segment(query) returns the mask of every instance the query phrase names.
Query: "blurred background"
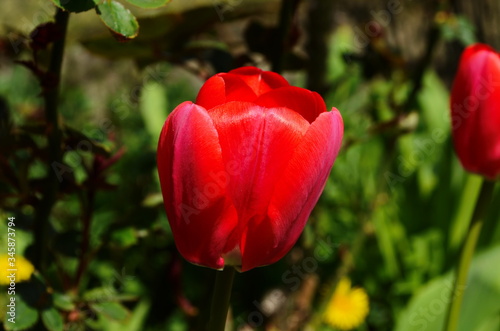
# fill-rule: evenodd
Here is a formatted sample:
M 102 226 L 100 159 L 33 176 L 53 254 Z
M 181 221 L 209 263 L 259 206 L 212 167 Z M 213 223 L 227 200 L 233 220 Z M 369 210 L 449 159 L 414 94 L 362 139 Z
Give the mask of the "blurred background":
M 320 92 L 328 107 L 338 107 L 345 121 L 344 143 L 322 196 L 297 244 L 284 259 L 273 265 L 235 275 L 229 330 L 342 330 L 326 320 L 338 281 L 347 278 L 369 296 L 369 314 L 357 317 L 352 311 L 353 330 L 441 330 L 450 298 L 453 271 L 479 189 L 480 179 L 464 172 L 455 156 L 450 136 L 449 91 L 463 47 L 480 41 L 500 50 L 500 2 L 493 0 L 418 1 L 406 0 L 225 0 L 121 1 L 111 19 L 93 9 L 70 14 L 55 120 L 59 122 L 61 151 L 54 164 L 51 152 L 52 123 L 47 119 L 47 102 L 57 77 L 43 74 L 51 71 L 50 55 L 59 30 L 43 24 L 54 20 L 57 0 L 2 0 L 0 23 L 0 254 L 6 254 L 8 227 L 16 227 L 16 257 L 24 256 L 36 269 L 30 279 L 16 284 L 16 324 L 7 323 L 7 285 L 0 284 L 0 320 L 5 330 L 205 330 L 215 271 L 186 263 L 177 252 L 163 207 L 156 168 L 156 144 L 165 118 L 181 101 L 194 100 L 201 85 L 211 75 L 249 64 L 282 73 L 291 84 Z M 459 331 L 500 330 L 500 193 L 497 189 L 477 250 L 465 295 Z M 8 217 L 15 217 L 15 225 L 9 225 Z

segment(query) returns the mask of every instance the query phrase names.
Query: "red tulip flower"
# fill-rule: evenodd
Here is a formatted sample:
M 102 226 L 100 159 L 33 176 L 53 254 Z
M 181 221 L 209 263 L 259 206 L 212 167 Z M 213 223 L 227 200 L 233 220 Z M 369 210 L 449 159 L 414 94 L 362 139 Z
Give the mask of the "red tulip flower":
M 459 67 L 453 85 L 451 93 L 451 109 L 453 138 L 456 152 L 464 168 L 471 172 L 478 173 L 492 179 L 497 178 L 500 173 L 500 55 L 489 46 L 482 44 L 476 44 L 466 48 L 461 57 Z
M 182 256 L 192 263 L 221 270 L 226 264 L 238 267 L 243 271 L 276 262 L 288 252 L 297 240 L 326 183 L 327 178 L 340 148 L 343 134 L 343 122 L 338 110 L 327 111 L 324 101 L 317 93 L 290 85 L 281 75 L 251 67 L 245 67 L 211 77 L 201 88 L 195 103 L 183 102 L 168 117 L 160 135 L 158 150 L 158 168 L 165 207 L 176 245 Z

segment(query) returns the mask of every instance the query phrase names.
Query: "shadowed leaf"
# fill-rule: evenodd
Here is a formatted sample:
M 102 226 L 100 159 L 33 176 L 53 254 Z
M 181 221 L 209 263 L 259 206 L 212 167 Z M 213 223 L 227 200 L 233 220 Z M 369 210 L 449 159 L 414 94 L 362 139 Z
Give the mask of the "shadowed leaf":
M 95 7 L 95 4 L 93 0 L 52 0 L 53 3 L 57 6 L 61 8 L 70 12 L 82 12 L 87 11 Z

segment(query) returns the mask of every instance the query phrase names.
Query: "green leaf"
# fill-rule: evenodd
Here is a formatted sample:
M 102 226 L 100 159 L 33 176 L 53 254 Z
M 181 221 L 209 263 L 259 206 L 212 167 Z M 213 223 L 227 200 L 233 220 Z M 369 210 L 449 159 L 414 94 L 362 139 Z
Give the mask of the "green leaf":
M 140 103 L 140 111 L 146 128 L 151 138 L 152 145 L 156 147 L 162 127 L 167 117 L 168 102 L 167 97 L 167 92 L 164 86 L 155 82 L 148 82 L 143 86 Z
M 139 27 L 137 20 L 133 14 L 121 4 L 115 1 L 107 1 L 97 6 L 97 10 L 99 15 L 101 19 L 108 28 L 117 36 L 119 40 L 125 39 L 126 40 L 134 38 L 137 36 Z
M 128 2 L 136 6 L 143 8 L 157 8 L 163 6 L 172 0 L 125 0 Z
M 95 303 L 90 305 L 96 312 L 112 319 L 119 321 L 126 319 L 129 315 L 129 312 L 124 306 L 117 302 L 102 302 L 100 303 Z
M 395 232 L 397 228 L 395 222 L 392 220 L 396 220 L 392 211 L 387 208 L 378 208 L 374 213 L 373 217 L 374 221 L 375 229 L 377 229 L 377 236 L 379 243 L 379 247 L 385 262 L 386 270 L 389 276 L 396 278 L 401 272 L 397 257 L 397 247 L 396 242 L 398 238 Z
M 137 237 L 136 230 L 132 227 L 128 227 L 126 228 L 120 229 L 113 232 L 112 237 L 111 237 L 113 242 L 117 244 L 121 247 L 128 247 L 133 245 L 137 243 Z
M 36 309 L 30 306 L 19 296 L 15 296 L 15 305 L 14 316 L 7 311 L 6 320 L 4 324 L 5 330 L 25 330 L 33 326 L 37 322 L 38 318 L 38 313 Z M 15 322 L 16 323 L 11 323 L 13 317 Z
M 65 294 L 54 292 L 52 298 L 53 296 L 53 301 L 55 306 L 61 309 L 66 311 L 70 311 L 75 309 L 75 305 L 71 297 Z
M 95 7 L 95 4 L 93 0 L 52 0 L 53 3 L 57 6 L 67 11 L 72 12 L 82 12 L 87 11 Z
M 53 331 L 62 331 L 63 329 L 63 320 L 60 314 L 54 307 L 50 307 L 49 309 L 42 310 L 41 315 L 41 316 L 43 323 L 48 330 Z
M 141 205 L 145 207 L 155 207 L 159 206 L 163 204 L 163 198 L 162 193 L 158 192 L 156 193 L 151 193 L 146 196 L 142 202 Z
M 114 300 L 118 298 L 118 294 L 116 290 L 111 286 L 106 286 L 108 287 L 100 287 L 91 289 L 84 293 L 84 300 L 91 301 L 99 302 L 104 301 Z
M 172 57 L 183 56 L 184 46 L 192 36 L 204 31 L 208 31 L 212 25 L 220 22 L 219 12 L 214 7 L 214 0 L 194 0 L 190 1 L 173 1 L 167 6 L 161 9 L 158 15 L 148 15 L 138 19 L 141 31 L 140 36 L 129 43 L 110 43 L 110 36 L 82 36 L 83 45 L 92 52 L 110 58 L 130 58 L 139 59 L 146 62 L 151 61 L 163 60 L 166 54 L 167 59 Z M 276 0 L 248 0 L 235 7 L 224 7 L 229 10 L 223 12 L 224 22 L 251 15 L 264 15 L 275 12 L 280 2 Z
M 449 133 L 450 129 L 449 112 L 449 95 L 448 88 L 443 83 L 435 71 L 427 71 L 424 76 L 422 89 L 419 94 L 418 99 L 422 112 L 422 118 L 426 125 L 431 130 L 441 130 L 445 134 Z
M 177 312 L 169 316 L 167 323 L 166 329 L 172 331 L 178 331 L 187 330 L 188 328 L 187 321 L 186 323 L 186 319 L 178 310 Z
M 452 19 L 447 20 L 444 24 L 441 25 L 441 33 L 443 37 L 446 41 L 451 41 L 456 40 L 460 42 L 465 46 L 467 46 L 477 42 L 476 33 L 476 29 L 473 23 L 472 23 L 464 16 L 457 15 Z
M 63 127 L 63 132 L 66 144 L 70 147 L 69 150 L 81 149 L 82 148 L 78 145 L 83 143 L 82 142 L 90 144 L 89 149 L 92 153 L 108 157 L 112 156 L 111 155 L 110 147 L 96 141 L 88 136 L 82 132 L 68 126 Z
M 439 178 L 436 173 L 435 164 L 442 155 L 447 139 L 450 134 L 449 115 L 449 95 L 448 91 L 434 71 L 429 71 L 424 74 L 423 86 L 418 98 L 419 104 L 421 109 L 419 121 L 419 126 L 416 132 L 404 136 L 397 140 L 400 149 L 401 155 L 398 159 L 399 166 L 402 170 L 398 171 L 405 177 L 408 177 L 416 173 L 419 187 L 419 196 L 425 198 L 429 197 L 438 184 Z
M 144 329 L 143 325 L 146 318 L 151 307 L 151 303 L 148 300 L 144 299 L 138 303 L 133 310 L 130 317 L 124 322 L 120 322 L 112 320 L 107 321 L 106 326 L 108 330 L 133 331 L 140 331 Z
M 479 255 L 474 259 L 469 273 L 468 284 L 465 290 L 461 311 L 458 331 L 498 331 L 498 323 L 494 323 L 500 309 L 500 277 L 497 277 L 500 273 L 500 245 Z M 454 274 L 450 273 L 445 276 L 435 279 L 422 288 L 412 299 L 404 312 L 399 317 L 395 331 L 425 331 L 442 330 L 450 300 Z M 488 324 L 483 323 L 490 320 Z
M 491 318 L 484 321 L 482 323 L 478 328 L 476 331 L 488 331 L 493 330 L 495 331 L 500 330 L 500 315 L 496 315 L 498 316 L 492 316 Z

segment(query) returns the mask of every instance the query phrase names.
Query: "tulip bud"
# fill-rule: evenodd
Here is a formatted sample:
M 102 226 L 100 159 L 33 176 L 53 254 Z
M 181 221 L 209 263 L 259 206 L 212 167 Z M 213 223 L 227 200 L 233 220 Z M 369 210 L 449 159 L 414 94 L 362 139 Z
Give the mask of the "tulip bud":
M 490 47 L 483 44 L 476 44 L 466 48 L 461 57 L 458 70 L 454 80 L 451 95 L 451 120 L 454 146 L 459 159 L 464 168 L 469 171 L 480 174 L 490 179 L 496 179 L 500 173 L 500 55 Z
M 157 155 L 158 169 L 165 207 L 176 245 L 182 256 L 192 263 L 221 270 L 225 265 L 232 265 L 244 271 L 260 266 L 274 263 L 285 255 L 295 243 L 322 191 L 341 145 L 343 126 L 341 115 L 335 108 L 329 112 L 319 94 L 301 88 L 290 86 L 282 76 L 252 67 L 245 67 L 211 77 L 201 88 L 195 103 L 183 102 L 168 117 L 160 135 Z

